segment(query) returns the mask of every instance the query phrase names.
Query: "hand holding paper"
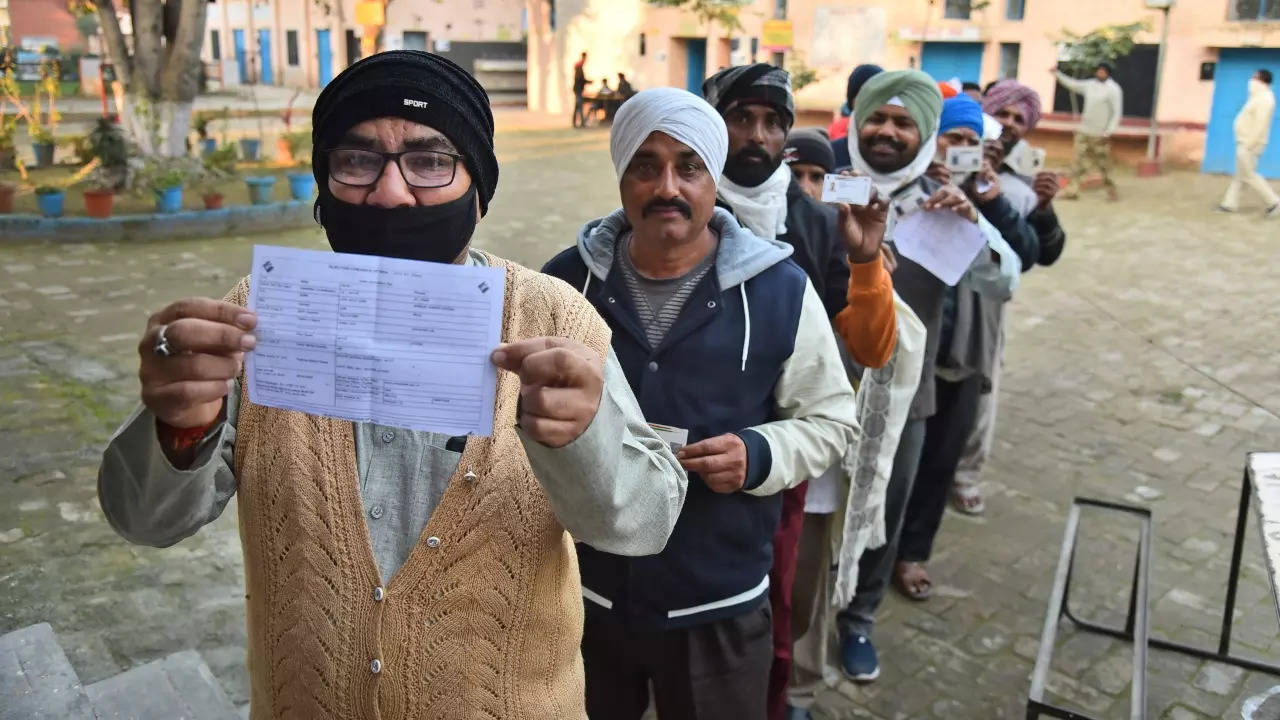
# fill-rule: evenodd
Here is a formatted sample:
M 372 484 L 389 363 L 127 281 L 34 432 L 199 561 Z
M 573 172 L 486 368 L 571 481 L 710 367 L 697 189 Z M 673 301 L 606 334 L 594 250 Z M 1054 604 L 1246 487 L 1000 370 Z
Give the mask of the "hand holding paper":
M 879 257 L 887 222 L 888 202 L 876 192 L 869 177 L 828 174 L 824 180 L 823 200 L 828 201 L 828 188 L 832 186 L 831 197 L 837 198 L 837 228 L 844 242 L 850 263 L 861 263 L 873 261 Z
M 980 226 L 948 212 L 931 211 L 914 213 L 903 218 L 896 223 L 893 239 L 898 252 L 922 266 L 949 286 L 955 286 L 981 251 L 987 247 L 987 239 Z
M 521 399 L 519 425 L 529 437 L 546 446 L 558 449 L 571 443 L 585 432 L 599 409 L 603 386 L 603 358 L 582 344 L 561 337 L 538 337 L 501 345 L 492 353 L 492 360 L 499 368 L 519 374 L 521 382 Z

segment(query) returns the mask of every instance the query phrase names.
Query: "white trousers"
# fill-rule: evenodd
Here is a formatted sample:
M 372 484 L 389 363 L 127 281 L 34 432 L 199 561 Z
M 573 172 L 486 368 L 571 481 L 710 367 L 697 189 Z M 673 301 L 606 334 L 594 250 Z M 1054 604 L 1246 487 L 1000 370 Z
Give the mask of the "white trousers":
M 1256 170 L 1263 149 L 1251 149 L 1238 145 L 1236 156 L 1236 172 L 1220 204 L 1228 210 L 1238 210 L 1241 185 L 1247 185 L 1259 194 L 1265 202 L 1264 209 L 1270 209 L 1280 203 L 1280 198 L 1265 179 Z

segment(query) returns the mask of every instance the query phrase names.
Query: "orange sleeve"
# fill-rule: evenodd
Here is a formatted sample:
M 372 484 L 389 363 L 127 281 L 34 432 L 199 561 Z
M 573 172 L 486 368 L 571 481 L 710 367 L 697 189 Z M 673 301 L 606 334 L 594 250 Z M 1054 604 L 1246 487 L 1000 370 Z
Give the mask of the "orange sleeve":
M 868 368 L 878 368 L 888 364 L 896 345 L 897 331 L 891 276 L 884 268 L 881 259 L 878 255 L 874 260 L 863 263 L 850 263 L 850 279 L 847 294 L 847 305 L 834 319 L 834 326 L 855 361 Z

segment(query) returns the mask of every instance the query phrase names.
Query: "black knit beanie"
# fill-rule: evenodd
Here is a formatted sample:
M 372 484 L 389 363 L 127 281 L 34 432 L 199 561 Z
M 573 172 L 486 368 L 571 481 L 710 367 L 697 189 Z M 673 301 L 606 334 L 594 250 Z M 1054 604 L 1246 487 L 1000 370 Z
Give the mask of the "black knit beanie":
M 784 161 L 789 164 L 797 163 L 814 165 L 823 168 L 825 172 L 831 173 L 835 165 L 835 160 L 829 138 L 824 129 L 814 128 L 807 128 L 793 131 L 789 134 L 784 145 Z
M 360 122 L 379 117 L 398 117 L 429 126 L 443 133 L 457 148 L 477 190 L 482 215 L 486 212 L 497 185 L 498 169 L 494 148 L 494 123 L 487 94 L 475 79 L 460 66 L 438 55 L 419 50 L 396 50 L 376 54 L 355 63 L 336 76 L 323 90 L 315 103 L 312 116 L 313 172 L 323 195 L 328 181 L 327 158 L 323 151 L 334 148 L 346 132 Z

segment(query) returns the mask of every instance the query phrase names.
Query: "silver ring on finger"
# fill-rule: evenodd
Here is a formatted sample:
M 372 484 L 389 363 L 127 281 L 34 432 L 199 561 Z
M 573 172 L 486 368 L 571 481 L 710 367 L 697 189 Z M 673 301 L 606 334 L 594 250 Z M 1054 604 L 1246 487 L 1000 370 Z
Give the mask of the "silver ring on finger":
M 176 354 L 176 350 L 172 347 L 166 337 L 166 333 L 167 325 L 162 325 L 157 329 L 156 340 L 153 349 L 155 355 L 161 357 L 169 357 Z

